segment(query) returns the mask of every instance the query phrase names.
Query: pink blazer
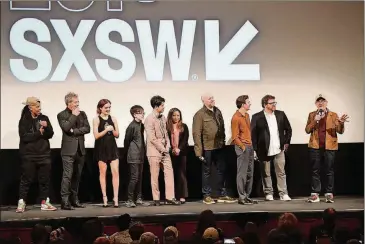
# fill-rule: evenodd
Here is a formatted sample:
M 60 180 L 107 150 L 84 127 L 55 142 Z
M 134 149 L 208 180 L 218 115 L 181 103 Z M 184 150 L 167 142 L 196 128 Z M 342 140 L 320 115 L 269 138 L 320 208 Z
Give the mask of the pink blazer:
M 147 157 L 161 156 L 164 152 L 168 153 L 170 149 L 170 142 L 166 126 L 166 119 L 164 115 L 163 114 L 159 120 L 154 112 L 153 112 L 147 116 L 145 120 L 144 125 L 146 133 L 146 151 Z M 164 121 L 163 122 L 163 126 L 161 129 L 160 120 Z

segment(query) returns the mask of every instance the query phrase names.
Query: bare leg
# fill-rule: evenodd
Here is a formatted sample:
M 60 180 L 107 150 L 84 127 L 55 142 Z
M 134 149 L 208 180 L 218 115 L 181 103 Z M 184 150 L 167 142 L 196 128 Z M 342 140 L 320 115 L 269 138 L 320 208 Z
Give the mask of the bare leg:
M 108 201 L 106 193 L 106 178 L 107 164 L 102 161 L 100 161 L 98 162 L 99 170 L 99 179 L 102 193 L 103 197 L 103 201 L 105 207 L 106 206 Z
M 114 205 L 117 206 L 118 206 L 118 202 L 119 186 L 119 160 L 117 159 L 115 160 L 113 160 L 110 165 L 111 165 L 112 179 L 113 188 L 114 198 Z

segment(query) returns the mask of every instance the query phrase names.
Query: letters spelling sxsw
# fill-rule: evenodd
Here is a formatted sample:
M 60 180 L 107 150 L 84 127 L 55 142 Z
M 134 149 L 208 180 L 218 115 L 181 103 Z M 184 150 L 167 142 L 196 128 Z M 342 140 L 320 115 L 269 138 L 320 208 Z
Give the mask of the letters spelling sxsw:
M 36 18 L 21 18 L 12 25 L 9 36 L 10 44 L 14 52 L 24 57 L 35 60 L 39 66 L 33 70 L 25 68 L 24 59 L 10 58 L 10 70 L 17 79 L 24 82 L 41 82 L 51 75 L 50 81 L 65 81 L 73 64 L 83 81 L 98 81 L 96 75 L 85 56 L 82 49 L 95 23 L 95 20 L 81 20 L 73 35 L 66 20 L 62 19 L 50 19 L 51 24 L 65 50 L 52 75 L 53 62 L 51 53 L 43 47 L 25 39 L 24 34 L 28 31 L 34 32 L 37 37 L 37 43 L 51 43 L 51 31 L 44 22 Z M 156 51 L 154 48 L 151 25 L 149 20 L 135 20 L 137 35 L 144 67 L 146 81 L 163 81 L 165 53 L 168 53 L 171 70 L 172 81 L 185 81 L 190 80 L 189 73 L 196 29 L 196 20 L 184 20 L 181 36 L 181 45 L 177 48 L 176 35 L 173 20 L 160 20 L 158 34 Z M 259 31 L 247 20 L 221 50 L 219 43 L 219 20 L 204 20 L 205 70 L 205 80 L 216 81 L 260 80 L 260 64 L 231 64 L 237 57 L 254 38 Z M 135 42 L 135 36 L 133 28 L 126 22 L 120 19 L 107 19 L 100 23 L 95 30 L 95 43 L 98 50 L 106 56 L 120 61 L 124 65 L 119 69 L 111 69 L 108 63 L 108 59 L 94 59 L 96 71 L 102 79 L 111 82 L 123 82 L 128 80 L 134 75 L 137 65 L 136 58 L 132 50 L 122 44 Z M 110 32 L 119 32 L 123 43 L 112 42 L 109 38 Z

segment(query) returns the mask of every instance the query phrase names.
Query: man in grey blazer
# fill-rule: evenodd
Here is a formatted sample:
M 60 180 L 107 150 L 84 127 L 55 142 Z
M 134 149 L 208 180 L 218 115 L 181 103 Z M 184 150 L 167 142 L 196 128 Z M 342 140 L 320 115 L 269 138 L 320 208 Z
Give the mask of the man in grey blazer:
M 61 209 L 68 210 L 72 210 L 75 208 L 84 208 L 84 205 L 81 204 L 78 199 L 78 192 L 79 184 L 84 163 L 84 157 L 86 153 L 85 146 L 85 140 L 84 135 L 90 133 L 90 126 L 86 115 L 84 111 L 80 111 L 78 95 L 71 92 L 65 95 L 66 109 L 60 112 L 57 116 L 58 121 L 63 133 L 61 149 L 61 154 L 63 165 L 63 174 L 61 186 L 61 197 L 62 201 L 61 205 Z

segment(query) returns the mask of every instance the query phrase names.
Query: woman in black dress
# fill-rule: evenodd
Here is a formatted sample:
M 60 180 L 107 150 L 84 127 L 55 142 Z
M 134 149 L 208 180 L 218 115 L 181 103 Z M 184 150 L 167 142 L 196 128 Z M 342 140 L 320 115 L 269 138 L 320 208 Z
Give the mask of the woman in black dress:
M 173 167 L 175 183 L 175 189 L 176 197 L 180 199 L 181 204 L 184 204 L 188 195 L 187 179 L 186 174 L 186 167 L 188 144 L 189 135 L 189 131 L 187 126 L 182 120 L 182 116 L 181 111 L 177 108 L 173 108 L 168 112 L 167 123 L 167 128 L 172 149 L 171 156 Z
M 98 116 L 93 120 L 93 131 L 95 139 L 94 155 L 95 159 L 98 163 L 99 169 L 99 179 L 103 196 L 103 206 L 106 207 L 108 206 L 108 199 L 106 193 L 106 179 L 107 163 L 110 163 L 112 175 L 112 180 L 114 196 L 113 200 L 114 202 L 114 207 L 118 207 L 119 178 L 119 156 L 117 144 L 115 138 L 119 138 L 119 130 L 116 118 L 112 117 L 110 114 L 111 102 L 107 99 L 103 99 L 98 102 L 97 107 L 97 112 Z

